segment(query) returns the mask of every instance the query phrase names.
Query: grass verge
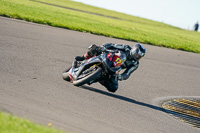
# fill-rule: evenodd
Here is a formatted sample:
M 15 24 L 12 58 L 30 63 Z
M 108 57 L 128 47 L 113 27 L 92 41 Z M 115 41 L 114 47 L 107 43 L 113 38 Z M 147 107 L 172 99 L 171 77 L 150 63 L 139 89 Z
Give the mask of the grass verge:
M 0 133 L 64 133 L 63 131 L 59 131 L 51 127 L 47 127 L 36 124 L 33 123 L 28 120 L 17 117 L 10 114 L 0 112 Z
M 161 23 L 149 20 L 120 13 L 103 9 L 90 6 L 68 0 L 20 0 L 0 0 L 0 15 L 3 16 L 20 19 L 28 21 L 33 22 L 50 25 L 52 26 L 70 29 L 85 32 L 111 37 L 144 43 L 154 45 L 187 51 L 198 53 L 200 53 L 200 33 L 191 31 L 189 31 L 174 27 Z M 85 11 L 87 12 L 81 12 L 80 10 Z M 50 4 L 44 4 L 48 2 Z M 78 10 L 71 10 L 76 9 Z

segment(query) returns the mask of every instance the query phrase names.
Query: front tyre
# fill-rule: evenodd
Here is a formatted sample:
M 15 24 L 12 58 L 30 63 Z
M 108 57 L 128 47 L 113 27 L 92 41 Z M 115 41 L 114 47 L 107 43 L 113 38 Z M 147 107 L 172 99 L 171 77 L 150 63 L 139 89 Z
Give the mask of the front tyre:
M 99 78 L 100 77 L 102 73 L 102 69 L 100 67 L 96 67 L 91 69 L 93 69 L 93 70 L 88 72 L 88 73 L 85 74 L 84 72 L 80 75 L 79 76 L 77 80 L 73 81 L 73 85 L 77 86 L 81 86 L 87 83 L 91 83 L 90 82 L 95 80 Z
M 66 81 L 70 82 L 70 78 L 68 72 L 71 68 L 70 66 L 69 68 L 64 71 L 63 70 L 62 77 L 65 81 Z

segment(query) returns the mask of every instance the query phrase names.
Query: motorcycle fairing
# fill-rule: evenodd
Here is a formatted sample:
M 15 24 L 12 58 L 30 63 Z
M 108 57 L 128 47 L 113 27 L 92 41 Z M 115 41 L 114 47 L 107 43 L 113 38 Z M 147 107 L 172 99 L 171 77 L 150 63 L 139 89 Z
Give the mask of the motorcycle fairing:
M 69 76 L 72 81 L 77 79 L 77 78 L 82 71 L 86 69 L 84 68 L 90 67 L 94 64 L 101 63 L 102 61 L 98 58 L 100 57 L 95 57 L 97 56 L 93 57 L 82 62 L 80 66 L 81 67 L 75 68 L 71 68 L 69 72 L 68 71 Z
M 113 60 L 113 66 L 116 67 L 120 67 L 122 63 L 122 61 L 120 57 L 116 55 L 114 55 Z
M 81 73 L 85 70 L 89 68 L 95 64 L 102 64 L 104 69 L 104 71 L 108 72 L 108 71 L 112 73 L 116 73 L 117 71 L 121 70 L 121 65 L 125 62 L 126 58 L 125 54 L 123 52 L 121 53 L 115 54 L 117 53 L 111 52 L 105 52 L 98 56 L 93 57 L 82 62 L 80 66 L 77 68 L 71 68 L 69 72 L 68 73 L 71 80 L 71 81 L 76 80 Z

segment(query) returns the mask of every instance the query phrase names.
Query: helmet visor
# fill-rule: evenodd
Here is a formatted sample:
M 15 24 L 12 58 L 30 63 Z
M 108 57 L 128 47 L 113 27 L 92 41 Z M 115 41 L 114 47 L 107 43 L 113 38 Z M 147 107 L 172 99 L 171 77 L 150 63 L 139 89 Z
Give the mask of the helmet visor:
M 135 60 L 136 61 L 138 61 L 142 56 L 141 57 L 141 52 L 138 50 L 140 49 L 134 48 L 131 50 L 131 58 Z
M 135 52 L 133 55 L 133 57 L 135 60 L 139 60 L 142 56 Z

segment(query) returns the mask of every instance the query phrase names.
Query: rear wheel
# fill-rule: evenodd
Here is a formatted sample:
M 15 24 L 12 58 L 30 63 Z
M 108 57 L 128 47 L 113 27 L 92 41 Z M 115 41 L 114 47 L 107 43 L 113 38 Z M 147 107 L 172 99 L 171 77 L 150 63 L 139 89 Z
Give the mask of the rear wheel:
M 83 84 L 90 83 L 94 81 L 99 78 L 102 73 L 102 69 L 99 67 L 92 67 L 82 72 L 79 76 L 77 80 L 73 81 L 73 84 L 76 86 L 82 86 Z

